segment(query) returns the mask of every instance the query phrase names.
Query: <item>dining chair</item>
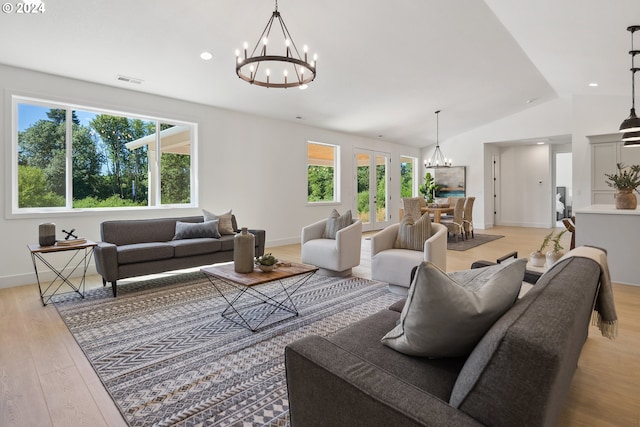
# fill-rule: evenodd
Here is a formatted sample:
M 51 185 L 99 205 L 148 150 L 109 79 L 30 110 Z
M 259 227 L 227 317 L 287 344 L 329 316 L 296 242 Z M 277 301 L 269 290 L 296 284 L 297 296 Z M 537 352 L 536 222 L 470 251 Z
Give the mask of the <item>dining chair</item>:
M 416 221 L 422 216 L 421 212 L 420 203 L 420 197 L 413 197 L 411 198 L 403 198 L 403 204 L 404 214 L 409 214 L 414 221 Z
M 465 237 L 467 240 L 470 232 L 472 238 L 474 238 L 473 223 L 473 208 L 475 197 L 467 197 L 464 205 L 463 218 L 463 225 Z
M 447 227 L 448 233 L 452 233 L 455 237 L 457 243 L 458 241 L 458 236 L 461 236 L 464 240 L 463 216 L 464 210 L 465 198 L 457 198 L 455 202 L 454 209 L 453 217 L 451 219 L 445 218 L 441 220 L 441 223 Z

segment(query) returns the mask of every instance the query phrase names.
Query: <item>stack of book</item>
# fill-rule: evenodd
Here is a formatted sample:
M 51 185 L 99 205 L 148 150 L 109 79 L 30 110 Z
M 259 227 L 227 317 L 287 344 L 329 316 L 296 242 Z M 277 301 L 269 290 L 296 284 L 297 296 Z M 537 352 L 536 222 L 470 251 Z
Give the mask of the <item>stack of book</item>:
M 83 244 L 87 242 L 86 238 L 74 238 L 76 239 L 58 240 L 56 245 L 61 246 L 70 246 Z

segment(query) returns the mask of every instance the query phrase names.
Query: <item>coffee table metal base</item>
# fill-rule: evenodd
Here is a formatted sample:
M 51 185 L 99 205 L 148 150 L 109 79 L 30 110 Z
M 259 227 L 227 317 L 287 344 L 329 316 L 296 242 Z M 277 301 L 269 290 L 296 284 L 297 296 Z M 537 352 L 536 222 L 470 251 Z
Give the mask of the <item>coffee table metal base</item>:
M 308 281 L 318 269 L 314 269 L 300 273 L 288 275 L 248 286 L 221 275 L 202 270 L 210 282 L 226 302 L 227 306 L 221 315 L 227 319 L 254 332 L 266 325 L 265 322 L 277 313 L 288 312 L 289 316 L 281 317 L 278 321 L 298 316 L 299 312 L 292 298 L 302 285 Z M 270 287 L 265 287 L 264 284 L 270 284 Z M 270 273 L 257 273 L 267 275 Z

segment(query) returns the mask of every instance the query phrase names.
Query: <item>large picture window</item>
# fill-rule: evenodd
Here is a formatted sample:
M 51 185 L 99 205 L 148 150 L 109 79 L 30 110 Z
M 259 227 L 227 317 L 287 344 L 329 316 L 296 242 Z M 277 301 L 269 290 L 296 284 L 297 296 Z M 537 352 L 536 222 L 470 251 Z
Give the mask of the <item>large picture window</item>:
M 332 145 L 314 142 L 308 142 L 307 177 L 307 201 L 311 203 L 324 202 L 339 202 L 338 186 L 339 178 L 339 146 Z
M 154 207 L 164 205 L 194 205 L 193 177 L 195 124 L 95 110 L 45 101 L 13 97 L 14 125 L 13 212 L 29 212 L 41 210 L 140 207 Z

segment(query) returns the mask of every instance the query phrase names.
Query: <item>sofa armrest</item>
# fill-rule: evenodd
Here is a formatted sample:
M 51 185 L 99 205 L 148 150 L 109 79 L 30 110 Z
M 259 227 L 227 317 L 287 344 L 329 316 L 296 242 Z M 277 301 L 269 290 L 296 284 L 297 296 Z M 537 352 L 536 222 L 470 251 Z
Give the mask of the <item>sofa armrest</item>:
M 424 260 L 431 262 L 444 271 L 446 271 L 446 263 L 447 243 L 448 231 L 446 226 L 438 223 L 431 223 L 432 232 L 432 236 L 424 242 Z
M 385 250 L 392 249 L 397 238 L 398 228 L 399 230 L 399 224 L 393 224 L 371 236 L 371 256 L 373 257 L 378 253 Z
M 266 240 L 266 231 L 258 229 L 248 229 L 248 232 L 254 235 L 256 240 L 257 244 L 255 248 L 255 256 L 260 256 L 264 255 L 265 246 Z
M 481 426 L 478 422 L 445 402 L 395 377 L 384 370 L 349 352 L 322 337 L 316 336 L 309 336 L 288 345 L 285 349 L 285 361 L 291 425 L 309 427 L 331 426 L 333 427 L 387 425 L 397 427 L 422 425 L 427 426 Z
M 327 219 L 324 219 L 303 227 L 301 235 L 301 245 L 311 240 L 318 239 L 322 238 L 326 225 Z
M 115 244 L 104 242 L 98 242 L 96 247 L 94 249 L 94 256 L 97 272 L 102 276 L 105 281 L 112 282 L 116 281 L 118 278 L 118 262 L 117 247 Z

